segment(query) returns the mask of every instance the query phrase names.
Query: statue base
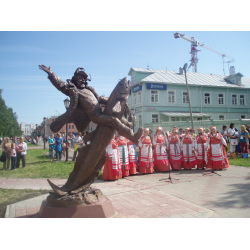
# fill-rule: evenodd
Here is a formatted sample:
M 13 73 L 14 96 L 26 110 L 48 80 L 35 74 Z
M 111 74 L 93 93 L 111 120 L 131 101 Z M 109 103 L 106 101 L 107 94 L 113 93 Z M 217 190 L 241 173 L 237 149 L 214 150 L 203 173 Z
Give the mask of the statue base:
M 106 196 L 104 196 L 100 190 L 90 188 L 84 192 L 82 192 L 75 194 L 68 194 L 62 197 L 58 196 L 54 193 L 50 193 L 46 200 L 43 201 L 40 209 L 38 217 L 41 218 L 107 218 L 115 216 L 115 211 L 111 202 Z

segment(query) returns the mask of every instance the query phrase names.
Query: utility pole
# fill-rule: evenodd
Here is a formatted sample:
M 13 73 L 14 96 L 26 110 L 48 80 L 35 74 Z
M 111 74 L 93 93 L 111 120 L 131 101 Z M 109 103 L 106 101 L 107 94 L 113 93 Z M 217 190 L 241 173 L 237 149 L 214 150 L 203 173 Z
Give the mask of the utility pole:
M 187 92 L 188 96 L 189 106 L 191 121 L 192 129 L 194 130 L 193 118 L 192 113 L 191 103 L 189 91 L 187 80 L 186 72 L 187 68 L 187 63 L 185 63 L 183 67 L 183 69 L 185 73 L 185 79 L 187 88 Z M 192 63 L 193 62 L 191 62 L 190 67 Z

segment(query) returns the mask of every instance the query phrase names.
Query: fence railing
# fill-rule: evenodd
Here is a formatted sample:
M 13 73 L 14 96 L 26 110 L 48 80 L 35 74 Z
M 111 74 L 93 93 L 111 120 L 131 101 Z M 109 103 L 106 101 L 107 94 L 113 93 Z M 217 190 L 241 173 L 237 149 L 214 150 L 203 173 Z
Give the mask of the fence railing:
M 236 128 L 240 129 L 240 128 L 243 123 L 250 125 L 250 119 L 241 119 L 221 120 L 216 120 L 210 119 L 212 120 L 197 121 L 193 121 L 195 132 L 197 132 L 197 128 L 202 127 L 206 129 L 212 126 L 216 126 L 218 131 L 220 132 L 222 129 L 223 125 L 227 125 L 227 128 L 229 128 L 230 123 L 234 123 Z M 146 127 L 147 127 L 155 131 L 158 126 L 160 126 L 162 127 L 164 132 L 172 130 L 174 126 L 177 126 L 179 130 L 179 128 L 183 128 L 183 131 L 186 127 L 190 127 L 191 129 L 191 121 L 177 121 L 173 122 L 167 122 L 151 123 L 147 123 L 143 126 Z M 135 128 L 135 130 L 136 132 L 138 128 Z

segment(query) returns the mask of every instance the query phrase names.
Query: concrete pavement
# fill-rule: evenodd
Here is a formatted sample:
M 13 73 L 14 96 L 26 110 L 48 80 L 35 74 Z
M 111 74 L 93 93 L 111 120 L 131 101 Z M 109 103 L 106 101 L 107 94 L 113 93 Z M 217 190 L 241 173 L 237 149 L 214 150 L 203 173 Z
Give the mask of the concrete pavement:
M 220 218 L 250 218 L 250 168 L 244 167 L 230 166 L 229 169 L 217 172 L 222 176 L 212 175 L 202 176 L 207 171 L 199 170 L 184 170 L 171 173 L 172 178 L 177 178 L 172 183 L 159 179 L 168 178 L 168 173 L 158 173 L 132 176 L 126 177 L 117 181 L 108 181 L 98 180 L 92 184 L 92 187 L 99 188 L 111 201 L 117 213 L 115 217 L 120 218 L 201 218 L 207 217 Z M 6 217 L 35 217 L 42 201 L 47 195 L 43 195 L 38 197 L 7 206 Z M 0 178 L 0 188 L 31 189 L 50 189 L 46 179 L 6 179 Z M 58 185 L 63 185 L 66 179 L 54 179 L 51 181 Z

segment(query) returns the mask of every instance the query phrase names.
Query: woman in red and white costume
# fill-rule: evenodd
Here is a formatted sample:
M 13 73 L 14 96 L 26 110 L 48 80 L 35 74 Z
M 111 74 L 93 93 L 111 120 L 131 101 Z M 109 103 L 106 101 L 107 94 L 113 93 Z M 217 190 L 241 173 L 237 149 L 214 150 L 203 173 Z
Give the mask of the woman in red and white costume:
M 120 158 L 120 164 L 122 171 L 122 177 L 126 177 L 129 176 L 129 169 L 130 169 L 128 153 L 128 149 L 127 145 L 128 139 L 124 138 L 126 137 L 120 136 L 118 133 L 118 136 L 116 138 L 117 144 L 118 142 L 118 147 Z
M 138 144 L 140 148 L 139 159 L 139 167 L 138 172 L 141 173 L 145 174 L 146 173 L 153 173 L 154 163 L 154 161 L 152 149 L 152 144 L 151 140 L 149 136 L 149 128 L 145 128 L 144 130 L 144 134 L 140 139 Z
M 182 140 L 180 144 L 180 146 L 182 153 L 182 157 L 183 165 L 184 169 L 189 170 L 196 167 L 197 161 L 196 163 L 195 148 L 195 143 L 192 135 L 190 134 L 189 133 L 191 129 L 186 127 L 184 136 L 182 136 Z
M 177 134 L 178 130 L 179 129 L 175 128 L 172 131 L 172 133 L 168 141 L 168 143 L 167 148 L 169 152 L 169 159 L 172 170 L 181 170 L 181 163 L 182 163 L 181 159 L 180 144 L 179 137 Z
M 129 165 L 130 166 L 129 173 L 130 175 L 134 175 L 137 174 L 137 152 L 135 144 L 133 144 L 129 139 L 127 143 L 128 149 Z
M 117 180 L 120 178 L 122 178 L 122 171 L 119 162 L 120 161 L 119 157 L 118 144 L 115 140 L 115 134 L 113 139 L 112 139 L 107 147 L 106 151 L 107 158 L 105 163 L 103 172 L 102 179 L 107 180 Z
M 154 170 L 157 171 L 163 172 L 165 171 L 169 171 L 169 164 L 166 147 L 167 145 L 167 140 L 162 131 L 163 130 L 162 127 L 157 126 L 156 132 L 153 138 L 154 152 Z
M 205 147 L 208 137 L 208 135 L 204 133 L 204 128 L 198 128 L 198 135 L 196 136 L 195 143 L 195 148 L 197 152 L 197 169 L 205 169 L 207 157 L 207 151 L 205 151 Z
M 207 162 L 206 167 L 208 168 L 212 168 L 215 170 L 221 170 L 229 167 L 229 163 L 227 157 L 224 147 L 225 146 L 227 146 L 227 144 L 225 140 L 221 134 L 217 133 L 217 129 L 215 126 L 211 128 L 211 134 L 206 143 L 206 148 L 208 151 Z

